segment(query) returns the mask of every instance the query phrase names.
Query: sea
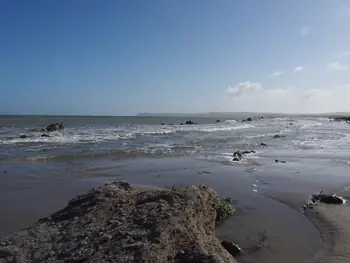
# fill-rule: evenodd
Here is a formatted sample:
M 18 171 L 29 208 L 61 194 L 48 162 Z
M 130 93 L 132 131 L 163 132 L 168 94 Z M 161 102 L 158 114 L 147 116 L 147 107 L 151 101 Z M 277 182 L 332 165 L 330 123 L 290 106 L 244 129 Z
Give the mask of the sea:
M 323 190 L 327 192 L 348 191 L 350 184 L 350 124 L 333 120 L 326 116 L 288 116 L 240 115 L 230 114 L 230 116 L 201 117 L 191 116 L 159 116 L 107 117 L 72 116 L 0 116 L 0 211 L 6 211 L 7 217 L 0 218 L 0 225 L 7 226 L 0 229 L 0 236 L 10 233 L 63 206 L 75 195 L 96 186 L 116 180 L 126 180 L 135 185 L 164 188 L 194 184 L 205 184 L 211 186 L 222 196 L 231 197 L 237 210 L 236 224 L 240 225 L 231 232 L 230 227 L 220 232 L 223 237 L 228 235 L 248 250 L 260 242 L 261 249 L 252 256 L 248 256 L 240 262 L 270 262 L 272 254 L 275 262 L 301 262 L 312 257 L 323 243 L 319 233 L 298 210 L 309 195 Z M 33 129 L 44 128 L 49 124 L 64 122 L 65 130 L 47 133 L 51 137 L 42 137 L 43 132 L 32 131 Z M 237 151 L 253 151 L 235 162 L 233 154 Z M 286 242 L 286 237 L 295 246 L 283 249 L 282 244 Z M 301 227 L 291 231 L 289 225 L 298 223 Z M 318 241 L 310 245 L 311 238 Z M 189 120 L 196 124 L 184 124 Z M 290 261 L 285 261 L 289 254 Z M 249 116 L 252 120 L 246 121 Z

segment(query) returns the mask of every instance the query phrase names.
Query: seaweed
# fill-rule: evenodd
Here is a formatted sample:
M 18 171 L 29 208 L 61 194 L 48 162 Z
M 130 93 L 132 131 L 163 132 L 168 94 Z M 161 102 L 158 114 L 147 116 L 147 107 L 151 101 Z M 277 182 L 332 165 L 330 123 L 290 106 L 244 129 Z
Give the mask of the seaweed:
M 236 211 L 237 210 L 233 207 L 223 199 L 219 197 L 214 200 L 214 207 L 216 211 L 216 224 L 217 226 L 223 223 L 223 221 L 227 219 L 233 215 Z

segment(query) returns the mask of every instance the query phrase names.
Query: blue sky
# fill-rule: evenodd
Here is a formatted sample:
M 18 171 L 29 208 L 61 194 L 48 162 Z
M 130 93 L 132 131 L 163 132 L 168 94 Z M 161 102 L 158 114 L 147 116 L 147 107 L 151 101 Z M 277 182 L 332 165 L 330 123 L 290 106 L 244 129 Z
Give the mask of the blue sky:
M 118 1 L 114 0 L 94 1 L 86 0 L 66 1 L 28 1 L 2 0 L 0 4 L 0 90 L 0 113 L 10 114 L 84 114 L 131 115 L 141 112 L 190 112 L 229 111 L 310 112 L 350 111 L 350 2 L 346 0 L 298 0 L 292 1 L 270 0 L 210 1 L 204 0 L 180 1 Z

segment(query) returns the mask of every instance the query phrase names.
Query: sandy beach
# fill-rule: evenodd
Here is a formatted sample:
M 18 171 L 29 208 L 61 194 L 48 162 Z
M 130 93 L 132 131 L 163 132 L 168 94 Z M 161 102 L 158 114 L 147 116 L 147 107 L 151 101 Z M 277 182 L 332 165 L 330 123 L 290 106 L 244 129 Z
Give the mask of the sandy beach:
M 343 213 L 344 215 L 349 212 L 346 206 L 325 206 L 321 205 L 312 212 L 304 214 L 300 212 L 303 202 L 307 200 L 308 194 L 298 195 L 278 192 L 274 194 L 261 188 L 258 192 L 253 191 L 258 181 L 253 177 L 248 177 L 244 169 L 233 174 L 230 167 L 215 166 L 204 163 L 173 159 L 166 164 L 167 169 L 162 170 L 159 162 L 158 172 L 151 171 L 140 178 L 137 170 L 132 174 L 121 171 L 118 179 L 123 180 L 127 178 L 133 184 L 144 188 L 182 186 L 203 183 L 212 187 L 223 197 L 228 196 L 233 199 L 233 205 L 237 210 L 234 216 L 225 222 L 217 231 L 218 238 L 232 240 L 241 246 L 244 252 L 236 261 L 244 263 L 267 262 L 329 262 L 339 262 L 340 254 L 336 251 L 347 251 L 343 241 L 346 235 L 340 235 L 336 232 L 329 232 L 336 223 L 340 227 L 346 225 L 341 216 L 335 217 L 329 214 Z M 38 218 L 43 217 L 65 206 L 69 199 L 92 188 L 114 180 L 114 176 L 91 177 L 87 173 L 85 177 L 68 183 L 52 184 L 52 188 L 33 189 L 19 190 L 10 194 L 1 193 L 1 207 L 7 211 L 7 216 L 0 219 L 0 232 L 2 236 L 10 234 L 35 222 Z M 150 167 L 157 161 L 151 160 L 145 161 L 143 165 Z M 269 181 L 266 178 L 265 184 L 271 184 L 274 180 Z M 290 187 L 293 182 L 289 182 Z M 315 211 L 320 211 L 317 215 Z

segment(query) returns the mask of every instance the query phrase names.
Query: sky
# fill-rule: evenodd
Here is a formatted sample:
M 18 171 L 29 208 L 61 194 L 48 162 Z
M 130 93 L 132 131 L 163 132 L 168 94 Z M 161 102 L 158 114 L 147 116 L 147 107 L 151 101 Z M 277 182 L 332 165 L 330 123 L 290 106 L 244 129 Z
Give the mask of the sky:
M 235 112 L 260 112 L 313 113 L 350 111 L 350 0 L 296 0 L 292 1 L 270 0 L 220 0 L 179 0 L 175 1 L 153 0 L 148 1 L 88 0 L 63 0 L 57 1 L 35 0 L 1 0 L 0 8 L 0 114 L 57 114 L 80 115 L 133 115 L 141 112 L 168 113 Z

